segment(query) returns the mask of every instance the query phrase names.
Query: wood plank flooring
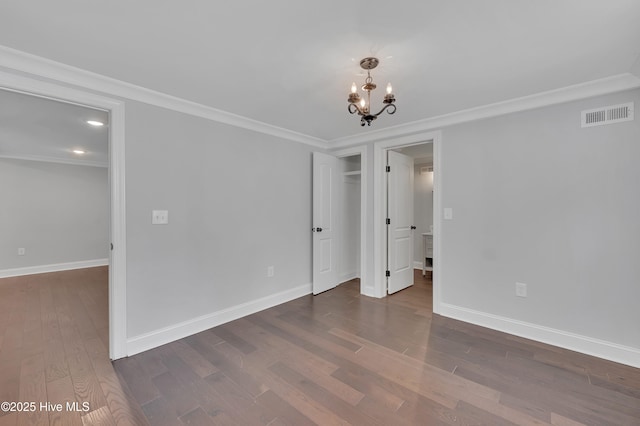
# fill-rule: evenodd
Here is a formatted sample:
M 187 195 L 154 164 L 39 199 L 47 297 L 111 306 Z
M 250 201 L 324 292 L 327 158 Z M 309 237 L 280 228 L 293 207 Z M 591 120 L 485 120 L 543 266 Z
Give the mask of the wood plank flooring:
M 24 412 L 0 411 L 0 425 L 144 425 L 148 423 L 140 406 L 133 397 L 125 382 L 119 378 L 108 357 L 108 273 L 107 266 L 77 270 L 0 279 L 0 402 L 34 402 L 36 410 Z M 47 402 L 52 405 L 61 404 L 61 411 L 39 407 Z
M 582 425 L 640 425 L 640 370 L 431 314 L 431 282 L 416 271 L 416 285 L 384 299 L 361 297 L 357 279 L 317 296 L 307 296 L 114 363 L 115 371 L 106 356 L 106 275 L 97 269 L 34 276 L 25 282 L 20 279 L 0 280 L 0 400 L 44 398 L 52 402 L 70 400 L 89 403 L 91 410 L 86 413 L 0 413 L 0 426 L 5 424 L 240 425 Z M 102 273 L 102 286 L 95 284 Z

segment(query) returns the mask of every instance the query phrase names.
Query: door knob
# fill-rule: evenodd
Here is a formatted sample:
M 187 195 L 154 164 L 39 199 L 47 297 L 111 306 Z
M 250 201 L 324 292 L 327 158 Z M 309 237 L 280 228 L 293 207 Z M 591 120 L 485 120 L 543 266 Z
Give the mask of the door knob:
M 312 228 L 312 232 L 322 232 L 322 228 L 320 227 L 316 227 L 318 228 Z
M 411 230 L 415 230 L 416 228 L 417 227 L 412 225 L 411 228 Z

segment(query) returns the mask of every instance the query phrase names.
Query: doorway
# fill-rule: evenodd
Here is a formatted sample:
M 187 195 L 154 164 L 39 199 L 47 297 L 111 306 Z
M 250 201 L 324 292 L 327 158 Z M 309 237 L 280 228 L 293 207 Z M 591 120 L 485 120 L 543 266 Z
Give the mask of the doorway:
M 0 71 L 0 89 L 55 101 L 65 104 L 84 106 L 94 110 L 104 111 L 109 117 L 109 145 L 107 159 L 109 173 L 109 236 L 108 241 L 109 289 L 109 357 L 113 360 L 126 356 L 126 265 L 124 191 L 124 102 L 114 100 L 90 93 L 51 83 Z
M 424 276 L 427 272 L 431 275 L 433 268 L 432 240 L 433 226 L 433 144 L 430 142 L 390 149 L 387 152 L 387 242 L 387 293 L 392 294 L 414 284 L 414 269 L 419 269 Z
M 339 170 L 339 201 L 338 222 L 340 231 L 338 235 L 338 284 L 346 282 L 361 277 L 360 264 L 361 252 L 360 248 L 361 196 L 361 158 L 360 154 L 338 158 Z
M 387 254 L 388 241 L 386 220 L 387 214 L 387 202 L 388 198 L 386 180 L 387 153 L 392 150 L 431 143 L 433 148 L 433 233 L 432 237 L 433 249 L 433 270 L 432 274 L 433 286 L 433 313 L 440 313 L 440 285 L 442 278 L 439 265 L 442 260 L 440 253 L 440 238 L 441 220 L 440 209 L 442 193 L 439 189 L 441 180 L 440 155 L 441 131 L 433 131 L 377 142 L 374 145 L 373 185 L 374 203 L 373 220 L 375 225 L 373 231 L 375 268 L 373 269 L 374 275 L 375 297 L 383 297 L 387 296 L 387 282 L 386 271 L 388 259 Z
M 330 154 L 314 153 L 313 224 L 313 293 L 317 294 L 332 288 L 343 282 L 356 278 L 360 278 L 360 292 L 364 294 L 371 293 L 371 285 L 367 277 L 366 245 L 368 240 L 366 231 L 368 222 L 366 213 L 367 193 L 367 146 L 361 146 L 344 149 Z M 326 183 L 318 185 L 322 180 Z

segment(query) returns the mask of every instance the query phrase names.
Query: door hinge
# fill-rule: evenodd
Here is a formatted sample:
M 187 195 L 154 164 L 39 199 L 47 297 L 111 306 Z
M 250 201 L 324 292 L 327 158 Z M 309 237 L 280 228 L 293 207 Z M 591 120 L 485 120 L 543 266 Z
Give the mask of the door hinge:
M 386 224 L 389 225 L 390 225 L 391 221 L 390 223 L 390 218 L 386 218 Z
M 391 170 L 391 168 L 388 164 L 386 167 L 386 172 L 390 172 Z
M 390 277 L 390 272 L 388 269 L 386 272 L 386 277 Z
M 114 243 L 110 243 L 110 249 L 113 250 L 114 249 L 113 244 Z

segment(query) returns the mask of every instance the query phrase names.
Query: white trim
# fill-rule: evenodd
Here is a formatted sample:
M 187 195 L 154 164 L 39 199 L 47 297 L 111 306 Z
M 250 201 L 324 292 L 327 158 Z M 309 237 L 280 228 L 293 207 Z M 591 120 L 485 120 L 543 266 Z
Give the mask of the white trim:
M 518 336 L 601 358 L 635 367 L 640 369 L 640 348 L 634 348 L 561 330 L 551 328 L 495 315 L 445 303 L 441 303 L 441 315 Z
M 374 290 L 366 295 L 381 298 L 386 296 L 386 279 L 384 275 L 386 260 L 386 225 L 384 221 L 386 209 L 385 203 L 386 197 L 386 187 L 384 180 L 386 161 L 386 153 L 388 149 L 430 142 L 433 143 L 434 163 L 434 227 L 433 235 L 434 263 L 433 269 L 438 272 L 433 274 L 433 313 L 439 313 L 440 305 L 440 284 L 442 280 L 439 266 L 440 262 L 440 242 L 441 218 L 440 214 L 441 192 L 440 147 L 442 136 L 441 131 L 431 131 L 378 142 L 374 143 L 373 185 L 374 207 L 373 211 L 374 263 Z
M 354 279 L 359 278 L 358 273 L 356 272 L 349 272 L 351 273 L 346 273 L 339 276 L 338 279 L 338 284 L 341 284 Z
M 339 138 L 329 141 L 330 146 L 335 148 L 394 138 L 399 136 L 428 131 L 466 122 L 503 115 L 586 98 L 633 89 L 640 87 L 640 77 L 627 73 L 617 75 L 522 97 L 472 108 L 439 116 L 423 119 L 412 122 L 355 135 Z
M 124 150 L 125 142 L 125 121 L 124 103 L 120 101 L 57 84 L 0 71 L 0 87 L 58 101 L 97 108 L 110 112 L 110 129 L 109 133 L 110 143 L 110 196 L 111 210 L 110 214 L 111 226 L 111 241 L 115 248 L 110 254 L 109 289 L 110 293 L 109 308 L 109 328 L 110 334 L 109 351 L 111 359 L 116 359 L 126 356 L 126 246 L 125 221 L 126 217 L 125 204 L 125 184 L 124 180 L 125 162 Z M 7 66 L 4 62 L 6 50 L 0 46 L 0 64 Z M 41 73 L 35 68 L 33 73 L 47 78 L 47 72 Z
M 51 163 L 81 166 L 98 167 L 105 168 L 109 165 L 104 163 L 99 162 L 79 160 L 75 159 L 65 159 L 52 157 L 48 157 L 29 155 L 12 155 L 0 154 L 0 158 L 29 161 L 35 161 Z
M 128 339 L 127 344 L 127 355 L 130 356 L 183 338 L 220 325 L 255 313 L 312 293 L 312 284 L 306 284 L 291 289 L 241 304 L 166 327 Z
M 360 186 L 361 196 L 360 211 L 361 213 L 360 226 L 360 290 L 361 294 L 369 296 L 374 287 L 370 282 L 368 274 L 367 264 L 368 224 L 368 215 L 364 213 L 368 211 L 367 203 L 368 201 L 368 177 L 367 146 L 365 145 L 356 147 L 352 147 L 333 152 L 332 154 L 340 158 L 355 155 L 360 155 Z
M 442 133 L 438 131 L 433 140 L 433 221 L 434 225 L 433 234 L 433 257 L 432 262 L 433 302 L 433 313 L 440 314 L 442 297 L 442 285 L 445 282 L 442 275 L 442 259 L 441 239 L 443 222 L 442 221 L 442 175 Z
M 4 46 L 0 46 L 0 66 L 62 82 L 86 89 L 98 91 L 112 95 L 153 105 L 234 126 L 305 144 L 322 148 L 327 148 L 327 142 L 321 139 L 214 108 L 149 89 L 61 63 Z
M 431 266 L 424 267 L 424 263 L 420 261 L 414 261 L 413 264 L 413 269 L 419 270 L 422 271 L 433 271 L 433 267 Z
M 468 109 L 355 135 L 339 138 L 329 141 L 276 126 L 135 85 L 4 46 L 0 46 L 0 66 L 10 69 L 50 79 L 72 85 L 146 103 L 222 123 L 325 149 L 330 148 L 336 149 L 410 134 L 423 132 L 475 120 L 497 116 L 600 95 L 633 89 L 640 87 L 640 77 L 631 73 L 625 73 L 526 96 Z
M 70 262 L 64 263 L 33 266 L 16 268 L 0 270 L 0 278 L 4 278 L 38 274 L 71 270 L 95 267 L 108 265 L 108 259 L 98 259 Z
M 110 335 L 109 342 L 110 358 L 114 360 L 126 356 L 127 320 L 127 303 L 126 299 L 127 281 L 126 221 L 125 164 L 125 105 L 120 103 L 111 107 L 110 116 L 110 154 L 109 158 L 110 164 L 109 168 L 111 192 L 111 241 L 114 249 L 110 251 L 110 320 L 109 329 Z

